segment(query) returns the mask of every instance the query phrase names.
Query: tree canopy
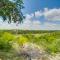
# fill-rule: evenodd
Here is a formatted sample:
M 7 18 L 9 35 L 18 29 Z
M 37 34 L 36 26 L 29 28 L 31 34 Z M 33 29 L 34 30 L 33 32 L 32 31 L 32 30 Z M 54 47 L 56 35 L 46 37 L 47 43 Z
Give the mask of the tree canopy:
M 23 3 L 23 1 L 21 0 L 11 0 L 13 1 L 9 0 L 0 0 L 0 15 L 3 19 L 3 21 L 7 20 L 9 24 L 10 23 L 13 21 L 14 23 L 19 22 L 21 22 L 22 21 L 24 17 L 21 10 L 22 9 L 24 8 Z

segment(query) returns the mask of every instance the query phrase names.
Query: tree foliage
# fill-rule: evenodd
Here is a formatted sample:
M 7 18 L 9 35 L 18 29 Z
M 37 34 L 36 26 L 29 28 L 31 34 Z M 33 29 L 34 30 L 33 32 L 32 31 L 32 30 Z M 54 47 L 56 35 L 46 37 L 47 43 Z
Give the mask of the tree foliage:
M 13 21 L 14 23 L 19 22 L 21 22 L 22 21 L 24 17 L 21 11 L 21 9 L 23 9 L 24 8 L 23 3 L 23 1 L 21 0 L 11 0 L 13 1 L 7 0 L 0 0 L 0 15 L 3 19 L 3 21 L 7 20 L 9 24 L 10 23 Z

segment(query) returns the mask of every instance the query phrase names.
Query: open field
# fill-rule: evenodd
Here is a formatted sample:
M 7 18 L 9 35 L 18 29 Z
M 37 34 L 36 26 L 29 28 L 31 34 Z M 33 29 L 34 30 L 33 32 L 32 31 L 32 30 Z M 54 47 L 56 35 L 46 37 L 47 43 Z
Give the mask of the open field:
M 60 54 L 60 31 L 55 31 L 57 30 L 53 31 L 43 31 L 45 30 L 41 31 L 28 31 L 14 30 L 0 30 L 0 58 L 3 60 L 29 60 L 24 58 L 26 58 L 26 56 L 22 57 L 24 56 L 21 54 L 21 55 L 19 54 L 23 51 L 25 53 L 22 54 L 25 54 L 25 55 L 29 53 L 29 57 L 30 55 L 34 55 L 33 52 L 34 50 L 36 55 L 36 51 L 40 51 L 37 53 L 40 53 L 41 51 L 42 56 L 47 55 L 47 57 L 52 56 L 50 57 Z M 31 59 L 33 58 L 32 56 Z M 55 60 L 54 57 L 53 59 Z M 29 49 L 28 47 L 29 45 Z M 44 60 L 43 58 L 42 60 Z M 46 58 L 45 60 L 47 60 Z M 25 50 L 26 49 L 28 50 Z M 36 50 L 37 49 L 39 50 Z M 33 54 L 30 54 L 31 53 Z M 59 56 L 60 58 L 60 55 Z

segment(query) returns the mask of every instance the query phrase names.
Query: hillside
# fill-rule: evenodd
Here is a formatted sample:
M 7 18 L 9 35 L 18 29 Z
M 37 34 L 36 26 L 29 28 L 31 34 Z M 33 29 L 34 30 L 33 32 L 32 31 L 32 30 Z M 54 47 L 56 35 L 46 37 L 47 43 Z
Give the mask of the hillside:
M 19 59 L 23 60 L 25 60 L 23 59 L 27 57 L 25 55 L 29 53 L 29 57 L 31 52 L 33 55 L 33 51 L 35 55 L 36 53 L 37 52 L 35 51 L 40 51 L 40 52 L 38 52 L 38 54 L 41 52 L 42 56 L 41 54 L 42 58 L 43 57 L 42 60 L 43 60 L 43 59 L 45 56 L 46 58 L 49 57 L 50 56 L 54 56 L 58 54 L 60 54 L 60 31 L 23 31 L 17 30 L 19 31 L 15 30 L 0 30 L 0 58 L 3 60 L 9 60 L 7 59 L 14 60 L 21 60 Z M 24 51 L 23 55 L 20 56 L 20 55 L 22 52 L 23 51 Z M 48 56 L 46 57 L 45 54 L 46 55 Z M 35 49 L 39 49 L 37 50 Z M 40 56 L 40 55 L 37 55 L 39 56 Z M 33 58 L 32 56 L 31 58 Z M 32 48 L 33 47 L 35 48 Z

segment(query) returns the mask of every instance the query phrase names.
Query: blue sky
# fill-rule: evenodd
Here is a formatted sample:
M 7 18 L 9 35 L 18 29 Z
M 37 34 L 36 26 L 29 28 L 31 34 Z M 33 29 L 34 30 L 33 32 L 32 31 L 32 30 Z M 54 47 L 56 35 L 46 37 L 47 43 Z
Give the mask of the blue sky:
M 24 2 L 25 10 L 24 8 L 24 13 L 33 13 L 34 12 L 42 9 L 43 10 L 45 8 L 50 8 L 48 9 L 56 8 L 60 8 L 60 0 L 23 0 Z
M 19 24 L 17 27 L 16 24 L 13 23 L 9 24 L 6 22 L 4 22 L 0 21 L 0 29 L 16 29 L 29 30 L 60 30 L 60 0 L 23 0 L 24 4 L 24 8 L 25 7 L 22 11 L 26 18 L 24 19 L 22 24 Z M 1 19 L 0 18 L 0 20 L 1 20 Z
M 24 2 L 25 9 L 24 7 L 23 12 L 25 14 L 29 14 L 34 13 L 41 10 L 42 11 L 44 11 L 45 8 L 50 9 L 56 9 L 54 8 L 59 9 L 60 7 L 60 0 L 30 0 L 26 1 L 28 0 L 23 0 Z M 44 16 L 42 16 L 38 18 L 41 22 L 45 22 L 46 20 L 45 21 Z M 60 24 L 60 21 L 50 21 L 51 23 L 55 23 Z M 35 17 L 34 18 L 35 20 Z

